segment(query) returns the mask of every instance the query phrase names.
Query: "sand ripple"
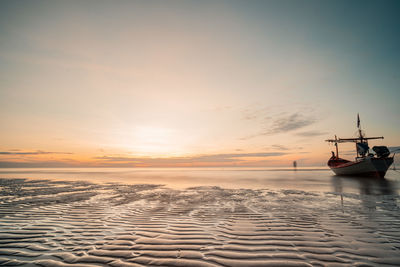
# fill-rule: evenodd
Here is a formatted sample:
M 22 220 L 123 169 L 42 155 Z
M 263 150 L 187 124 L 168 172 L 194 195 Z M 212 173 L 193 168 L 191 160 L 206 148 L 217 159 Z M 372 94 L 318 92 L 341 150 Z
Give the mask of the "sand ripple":
M 45 180 L 0 179 L 0 266 L 103 266 L 127 267 L 148 266 L 307 266 L 396 266 L 400 261 L 400 200 L 398 195 L 374 196 L 362 196 L 355 194 L 316 193 L 286 190 L 281 191 L 237 189 L 224 189 L 217 187 L 199 187 L 182 190 L 174 190 L 156 185 L 125 185 L 109 184 L 99 185 L 81 182 L 57 182 Z

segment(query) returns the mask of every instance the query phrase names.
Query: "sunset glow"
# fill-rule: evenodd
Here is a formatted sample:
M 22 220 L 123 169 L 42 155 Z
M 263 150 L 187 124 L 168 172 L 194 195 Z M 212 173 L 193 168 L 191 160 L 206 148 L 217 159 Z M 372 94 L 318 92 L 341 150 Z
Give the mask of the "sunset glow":
M 362 127 L 370 135 L 384 135 L 385 139 L 375 143 L 394 147 L 399 145 L 400 135 L 399 105 L 400 93 L 399 23 L 397 9 L 383 6 L 375 7 L 378 2 L 316 1 L 291 1 L 289 6 L 282 1 L 20 1 L 1 1 L 0 6 L 0 140 L 0 167 L 137 167 L 226 166 L 290 166 L 295 159 L 300 166 L 325 165 L 332 149 L 324 140 L 335 135 L 349 137 L 356 133 L 356 113 L 360 114 Z

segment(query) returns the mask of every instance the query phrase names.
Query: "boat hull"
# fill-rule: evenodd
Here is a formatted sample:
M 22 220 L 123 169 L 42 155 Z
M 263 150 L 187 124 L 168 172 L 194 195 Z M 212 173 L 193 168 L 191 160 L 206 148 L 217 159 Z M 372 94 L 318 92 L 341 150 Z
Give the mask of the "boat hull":
M 388 169 L 393 162 L 393 157 L 381 158 L 377 158 L 367 157 L 354 162 L 348 161 L 340 159 L 331 159 L 328 161 L 328 165 L 331 169 L 336 175 L 355 176 L 367 176 L 384 177 Z

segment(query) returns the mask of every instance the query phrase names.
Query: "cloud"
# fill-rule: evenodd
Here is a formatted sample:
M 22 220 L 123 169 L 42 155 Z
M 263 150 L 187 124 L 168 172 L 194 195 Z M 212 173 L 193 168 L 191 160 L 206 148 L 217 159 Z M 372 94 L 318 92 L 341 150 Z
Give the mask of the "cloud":
M 261 133 L 259 134 L 255 134 L 242 137 L 238 138 L 238 140 L 240 140 L 245 141 L 253 138 L 259 136 L 264 135 Z
M 389 151 L 393 153 L 394 152 L 399 153 L 400 155 L 400 146 L 390 146 L 392 147 L 388 147 Z
M 141 158 L 132 157 L 114 156 L 102 156 L 100 157 L 94 157 L 94 159 L 99 160 L 109 161 L 112 162 L 125 162 L 140 163 Z
M 284 116 L 274 120 L 271 127 L 264 133 L 267 134 L 273 134 L 285 132 L 288 132 L 296 130 L 312 124 L 316 121 L 314 118 L 302 115 L 298 113 L 297 113 L 289 115 L 285 116 Z
M 304 149 L 304 148 L 300 146 L 290 147 L 283 145 L 279 144 L 276 144 L 272 145 L 270 147 L 266 147 L 267 150 L 274 150 L 287 151 L 300 150 Z
M 68 152 L 57 152 L 43 151 L 39 150 L 35 151 L 22 151 L 15 149 L 16 150 L 6 151 L 0 151 L 0 155 L 38 155 L 55 154 L 72 154 L 74 153 Z
M 290 149 L 282 145 L 275 144 L 270 147 L 277 150 L 282 150 L 285 151 Z
M 308 137 L 319 136 L 328 134 L 327 132 L 313 131 L 304 131 L 306 132 L 302 132 L 296 133 L 297 136 Z
M 274 135 L 275 134 L 291 132 L 305 127 L 315 123 L 317 120 L 315 117 L 315 112 L 308 107 L 298 107 L 299 112 L 292 113 L 282 112 L 273 114 L 274 112 L 267 108 L 262 109 L 260 108 L 256 109 L 256 108 L 253 109 L 249 108 L 243 111 L 243 119 L 251 121 L 258 123 L 261 129 L 258 133 L 251 134 L 237 139 L 242 140 L 247 140 L 255 137 L 262 136 Z
M 138 164 L 163 165 L 183 164 L 198 163 L 232 163 L 237 162 L 244 161 L 244 158 L 262 158 L 280 156 L 285 155 L 288 153 L 278 152 L 270 152 L 268 153 L 234 153 L 218 154 L 202 155 L 183 157 L 157 158 L 135 157 L 113 156 L 108 156 L 96 157 L 93 159 L 100 160 L 103 162 L 120 162 Z
M 32 167 L 177 167 L 196 166 L 200 167 L 225 166 L 255 166 L 258 164 L 267 164 L 274 160 L 274 157 L 283 156 L 289 154 L 284 152 L 268 152 L 266 153 L 235 153 L 213 154 L 199 155 L 183 157 L 158 158 L 115 155 L 107 155 L 98 157 L 94 157 L 90 160 L 84 161 L 76 161 L 68 159 L 62 159 L 46 160 L 42 161 L 37 159 L 28 158 L 24 158 L 23 161 L 17 159 L 15 160 L 0 161 L 0 167 L 13 168 L 23 167 L 27 168 Z
M 253 120 L 264 119 L 268 119 L 270 118 L 268 114 L 269 114 L 269 109 L 267 108 L 252 108 L 251 107 L 244 109 L 242 112 L 242 118 L 245 120 Z
M 31 162 L 27 162 L 7 161 L 0 161 L 0 168 L 49 168 L 70 167 L 80 167 L 79 164 L 72 164 L 68 162 L 52 161 L 47 161 Z

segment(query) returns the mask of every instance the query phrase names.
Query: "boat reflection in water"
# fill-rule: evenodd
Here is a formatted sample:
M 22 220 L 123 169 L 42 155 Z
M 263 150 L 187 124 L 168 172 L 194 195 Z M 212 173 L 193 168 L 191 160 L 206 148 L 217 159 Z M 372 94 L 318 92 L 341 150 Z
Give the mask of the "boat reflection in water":
M 384 178 L 378 179 L 371 177 L 336 176 L 332 176 L 332 181 L 333 191 L 339 195 L 340 195 L 341 207 L 343 213 L 348 212 L 352 213 L 353 211 L 349 210 L 348 204 L 351 202 L 353 204 L 358 201 L 360 201 L 360 208 L 365 211 L 368 218 L 374 217 L 374 211 L 378 209 L 388 212 L 391 212 L 399 209 L 397 202 L 399 199 L 399 195 L 400 183 L 397 181 L 389 180 Z
M 389 180 L 384 178 L 382 179 L 377 179 L 374 177 L 369 177 L 347 176 L 332 176 L 332 183 L 334 192 L 339 193 L 357 193 L 361 195 L 397 195 L 399 189 L 399 182 Z

